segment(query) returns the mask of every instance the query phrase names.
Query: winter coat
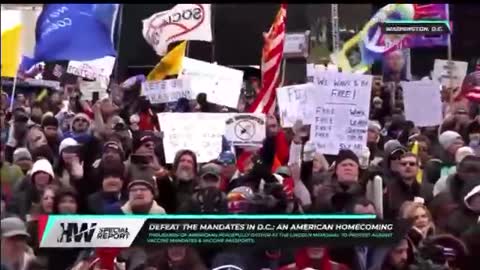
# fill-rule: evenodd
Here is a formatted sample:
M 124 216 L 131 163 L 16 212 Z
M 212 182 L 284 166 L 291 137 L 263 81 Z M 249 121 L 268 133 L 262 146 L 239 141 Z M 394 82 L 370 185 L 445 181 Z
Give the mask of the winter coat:
M 30 211 L 33 204 L 40 202 L 40 196 L 39 192 L 36 188 L 32 180 L 35 174 L 39 172 L 43 172 L 49 174 L 54 182 L 55 176 L 51 165 L 46 159 L 42 159 L 35 162 L 29 175 L 28 175 L 20 182 L 16 185 L 11 202 L 7 204 L 7 210 L 12 213 L 18 214 L 21 218 L 25 218 Z
M 469 200 L 476 195 L 480 195 L 480 179 L 476 178 L 478 179 L 473 179 L 469 182 L 465 184 L 465 186 L 462 190 L 461 194 L 463 199 L 461 206 L 457 209 L 449 216 L 447 226 L 447 231 L 455 236 L 459 237 L 466 232 L 471 228 L 478 225 L 480 213 L 474 211 L 469 204 Z
M 149 214 L 166 214 L 165 210 L 154 201 L 148 213 Z M 133 214 L 131 207 L 129 202 L 128 201 L 120 208 L 123 214 Z
M 97 214 L 108 214 L 107 210 L 112 208 L 119 207 L 125 202 L 122 198 L 120 194 L 116 196 L 112 194 L 105 194 L 104 192 L 100 191 L 95 193 L 88 196 L 87 201 L 88 212 L 90 213 Z
M 334 212 L 339 211 L 339 208 L 342 208 L 342 205 L 338 205 L 335 201 L 333 203 L 334 197 L 340 199 L 348 197 L 357 196 L 361 196 L 365 193 L 363 189 L 359 183 L 343 184 L 339 182 L 334 176 L 329 177 L 331 178 L 326 179 L 321 190 L 317 194 L 313 194 L 314 198 L 312 206 L 312 211 L 319 212 Z
M 16 185 L 23 179 L 24 175 L 20 167 L 16 165 L 8 163 L 9 162 L 4 161 L 1 166 L 0 174 L 1 186 L 2 194 L 5 194 L 7 197 L 7 199 L 10 198 L 13 193 L 13 190 Z
M 415 197 L 420 197 L 424 199 L 425 203 L 431 202 L 432 198 L 432 191 L 433 187 L 432 184 L 424 182 L 420 184 L 416 181 L 413 182 L 411 186 L 406 185 L 403 180 L 397 178 L 395 181 L 393 181 L 387 185 L 383 200 L 384 204 L 384 218 L 396 218 L 399 212 L 400 208 L 405 201 L 413 201 Z

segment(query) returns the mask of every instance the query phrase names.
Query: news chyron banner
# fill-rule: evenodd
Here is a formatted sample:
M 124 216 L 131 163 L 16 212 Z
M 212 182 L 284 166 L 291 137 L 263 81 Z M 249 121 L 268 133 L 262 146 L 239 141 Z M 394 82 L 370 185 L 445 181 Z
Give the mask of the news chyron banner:
M 377 220 L 374 215 L 147 215 L 106 215 L 102 216 L 84 215 L 49 215 L 44 227 L 39 229 L 44 232 L 41 238 L 40 248 L 69 248 L 112 247 L 124 248 L 132 246 L 183 245 L 210 246 L 241 245 L 288 247 L 316 244 L 327 245 L 378 245 L 391 244 L 399 240 L 404 235 L 406 226 L 402 224 Z

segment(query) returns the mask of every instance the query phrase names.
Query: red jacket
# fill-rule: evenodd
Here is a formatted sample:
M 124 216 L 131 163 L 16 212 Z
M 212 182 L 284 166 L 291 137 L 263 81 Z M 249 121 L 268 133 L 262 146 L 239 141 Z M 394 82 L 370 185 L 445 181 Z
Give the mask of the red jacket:
M 304 248 L 297 251 L 295 255 L 295 262 L 291 264 L 282 267 L 278 270 L 302 270 L 306 268 L 313 268 L 319 270 L 350 270 L 346 265 L 331 261 L 326 249 L 324 255 L 322 258 L 319 266 L 314 266 L 312 260 L 308 256 L 306 248 Z

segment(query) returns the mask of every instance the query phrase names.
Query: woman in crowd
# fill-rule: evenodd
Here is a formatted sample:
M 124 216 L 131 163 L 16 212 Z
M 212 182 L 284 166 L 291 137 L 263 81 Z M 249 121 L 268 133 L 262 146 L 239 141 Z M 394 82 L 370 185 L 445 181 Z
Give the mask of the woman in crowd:
M 80 248 L 51 248 L 45 250 L 45 255 L 47 259 L 48 263 L 48 269 L 55 270 L 62 270 L 67 269 L 73 266 L 82 249 Z M 72 215 L 78 214 L 79 206 L 79 201 L 78 194 L 72 189 L 67 187 L 61 189 L 56 193 L 53 205 L 53 214 Z
M 427 207 L 421 203 L 409 201 L 406 201 L 402 206 L 400 210 L 400 218 L 409 220 L 413 222 L 413 226 L 409 233 L 409 237 L 415 247 L 419 246 L 421 241 L 435 234 L 435 226 L 431 215 Z

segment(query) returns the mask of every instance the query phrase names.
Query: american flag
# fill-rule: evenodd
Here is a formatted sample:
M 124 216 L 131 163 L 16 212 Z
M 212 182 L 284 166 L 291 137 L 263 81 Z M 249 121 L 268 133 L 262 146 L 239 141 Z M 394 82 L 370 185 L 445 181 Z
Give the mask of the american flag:
M 474 102 L 480 103 L 480 62 L 476 67 L 475 71 L 467 75 L 463 81 L 462 85 L 460 89 L 454 97 L 454 100 L 459 100 L 463 98 L 466 98 L 471 101 Z
M 262 61 L 261 65 L 262 79 L 262 86 L 255 100 L 249 110 L 252 113 L 260 113 L 273 114 L 276 104 L 276 88 L 281 84 L 281 78 L 280 74 L 283 55 L 286 25 L 286 4 L 282 4 L 268 33 L 264 34 L 264 46 L 262 52 Z

